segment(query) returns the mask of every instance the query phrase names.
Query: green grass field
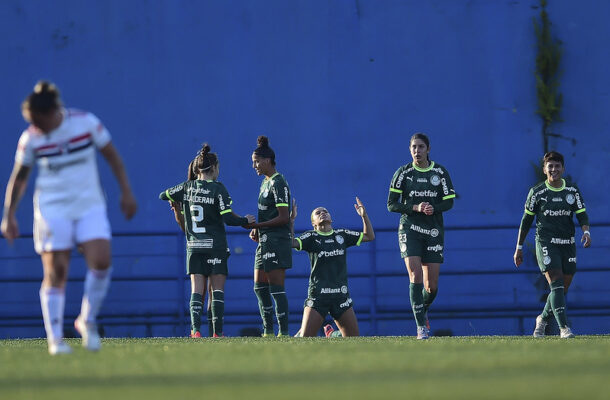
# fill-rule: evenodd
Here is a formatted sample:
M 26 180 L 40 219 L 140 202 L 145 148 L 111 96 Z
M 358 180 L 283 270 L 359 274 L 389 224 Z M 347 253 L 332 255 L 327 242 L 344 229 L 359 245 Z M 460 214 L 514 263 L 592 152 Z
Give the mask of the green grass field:
M 90 353 L 80 348 L 80 340 L 69 340 L 76 351 L 70 355 L 52 357 L 47 354 L 45 340 L 0 340 L 0 400 L 25 399 L 184 399 L 370 399 L 374 398 L 449 399 L 610 399 L 610 336 L 580 336 L 570 341 L 556 338 L 535 339 L 528 337 L 473 337 L 435 338 L 422 342 L 410 337 L 369 337 L 345 339 L 249 338 L 203 339 L 170 338 L 148 339 L 105 339 L 101 353 Z

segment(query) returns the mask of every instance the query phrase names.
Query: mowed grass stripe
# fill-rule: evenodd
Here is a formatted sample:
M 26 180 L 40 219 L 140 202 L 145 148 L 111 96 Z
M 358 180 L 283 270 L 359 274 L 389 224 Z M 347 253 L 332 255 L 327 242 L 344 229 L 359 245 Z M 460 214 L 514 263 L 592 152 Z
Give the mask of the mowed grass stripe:
M 68 356 L 49 357 L 44 340 L 0 340 L 0 399 L 42 398 L 49 399 L 117 399 L 124 398 L 171 399 L 181 397 L 267 399 L 279 398 L 310 399 L 320 396 L 345 399 L 388 398 L 474 398 L 478 399 L 551 398 L 607 399 L 610 392 L 610 336 L 580 336 L 572 340 L 554 338 L 536 339 L 528 337 L 472 337 L 434 338 L 423 343 L 410 337 L 368 337 L 343 339 L 249 338 L 202 339 L 170 338 L 148 339 L 105 339 L 101 353 L 90 353 L 80 348 L 80 340 L 68 340 L 76 352 Z

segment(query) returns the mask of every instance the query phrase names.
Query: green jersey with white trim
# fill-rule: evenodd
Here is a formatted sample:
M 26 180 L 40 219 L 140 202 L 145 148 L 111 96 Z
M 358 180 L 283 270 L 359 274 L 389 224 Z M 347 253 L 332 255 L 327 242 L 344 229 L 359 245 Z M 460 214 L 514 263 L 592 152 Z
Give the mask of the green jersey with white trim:
M 276 172 L 275 174 L 270 177 L 263 180 L 260 189 L 258 201 L 258 222 L 263 222 L 271 220 L 279 215 L 278 207 L 287 207 L 290 213 L 291 196 L 288 184 L 284 176 Z M 266 234 L 275 237 L 281 237 L 290 238 L 290 223 L 280 226 L 259 228 L 259 235 Z
M 231 205 L 232 201 L 224 185 L 219 181 L 189 180 L 166 190 L 159 195 L 160 200 L 168 200 L 182 203 L 187 241 L 187 249 L 192 252 L 210 252 L 210 250 L 216 250 L 227 251 L 227 244 L 225 226 L 222 215 L 232 212 Z
M 574 216 L 585 212 L 586 210 L 583 198 L 577 186 L 573 184 L 566 184 L 566 181 L 562 179 L 562 187 L 558 188 L 553 187 L 546 181 L 539 183 L 530 189 L 525 205 L 525 213 L 536 216 L 536 240 L 553 244 L 574 244 L 575 226 L 573 220 Z
M 310 258 L 311 270 L 309 282 L 308 297 L 314 299 L 322 297 L 338 297 L 348 295 L 348 287 L 346 249 L 354 245 L 359 246 L 363 237 L 363 233 L 345 229 L 337 229 L 330 232 L 308 231 L 302 234 L 296 239 L 299 244 L 298 250 L 303 250 L 307 252 Z
M 389 190 L 388 207 L 392 212 L 400 207 L 401 216 L 400 223 L 403 229 L 409 229 L 420 232 L 443 228 L 443 212 L 451 208 L 453 204 L 453 200 L 456 196 L 454 188 L 448 172 L 443 166 L 431 161 L 429 167 L 422 169 L 411 163 L 400 167 L 393 176 Z M 413 206 L 423 202 L 429 202 L 434 208 L 434 213 L 430 216 L 412 210 Z

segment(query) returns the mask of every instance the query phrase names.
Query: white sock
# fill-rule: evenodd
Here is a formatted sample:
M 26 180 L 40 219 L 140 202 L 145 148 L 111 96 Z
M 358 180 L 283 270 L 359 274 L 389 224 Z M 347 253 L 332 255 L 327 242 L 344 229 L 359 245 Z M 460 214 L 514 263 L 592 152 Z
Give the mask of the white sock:
M 51 287 L 41 287 L 39 292 L 44 324 L 48 342 L 57 342 L 63 339 L 63 323 L 65 300 L 65 291 L 63 288 Z
M 84 284 L 84 290 L 81 308 L 80 317 L 87 323 L 95 323 L 97 316 L 105 298 L 110 282 L 112 267 L 111 267 L 106 270 L 95 270 L 89 269 L 86 276 Z

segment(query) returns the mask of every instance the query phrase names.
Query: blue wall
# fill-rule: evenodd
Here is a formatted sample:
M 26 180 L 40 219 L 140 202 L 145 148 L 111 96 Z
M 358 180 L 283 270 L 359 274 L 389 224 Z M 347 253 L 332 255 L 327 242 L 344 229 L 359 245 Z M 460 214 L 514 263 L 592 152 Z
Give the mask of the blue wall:
M 448 168 L 460 197 L 446 217 L 446 225 L 518 224 L 529 185 L 534 183 L 533 166 L 542 156 L 541 122 L 537 116 L 534 78 L 535 42 L 532 19 L 538 15 L 537 1 L 374 1 L 176 1 L 144 0 L 72 1 L 0 1 L 0 38 L 3 100 L 0 109 L 5 144 L 1 149 L 0 182 L 8 180 L 19 132 L 26 126 L 19 113 L 20 103 L 39 78 L 55 80 L 67 105 L 93 111 L 105 122 L 125 160 L 141 208 L 133 221 L 125 222 L 118 211 L 117 188 L 107 166 L 101 162 L 102 179 L 108 192 L 111 221 L 116 232 L 175 230 L 167 205 L 156 199 L 159 191 L 184 179 L 187 165 L 203 141 L 208 141 L 221 158 L 221 177 L 233 197 L 237 213 L 255 213 L 259 179 L 251 168 L 250 158 L 258 134 L 267 134 L 277 155 L 278 170 L 286 175 L 301 210 L 296 230 L 308 228 L 308 211 L 321 204 L 329 208 L 337 225 L 356 226 L 360 222 L 351 205 L 356 194 L 363 200 L 376 227 L 396 227 L 399 215 L 387 213 L 385 205 L 389 180 L 397 167 L 409 161 L 408 139 L 414 131 L 426 131 L 432 139 L 432 158 Z M 606 71 L 610 55 L 602 38 L 609 37 L 610 2 L 592 1 L 550 1 L 549 12 L 564 49 L 561 84 L 564 100 L 563 122 L 553 127 L 557 133 L 576 139 L 576 143 L 554 138 L 551 145 L 567 155 L 567 171 L 577 180 L 584 194 L 592 221 L 610 221 L 605 191 L 598 189 L 610 164 L 609 122 L 610 84 Z M 31 231 L 31 187 L 18 212 L 22 232 Z M 514 239 L 503 241 L 508 249 L 493 256 L 509 267 Z M 606 264 L 610 237 L 596 237 L 595 245 L 605 246 Z M 12 256 L 20 251 L 1 245 L 1 255 Z M 454 258 L 456 264 L 469 263 L 466 255 Z M 403 269 L 401 259 L 391 261 Z

